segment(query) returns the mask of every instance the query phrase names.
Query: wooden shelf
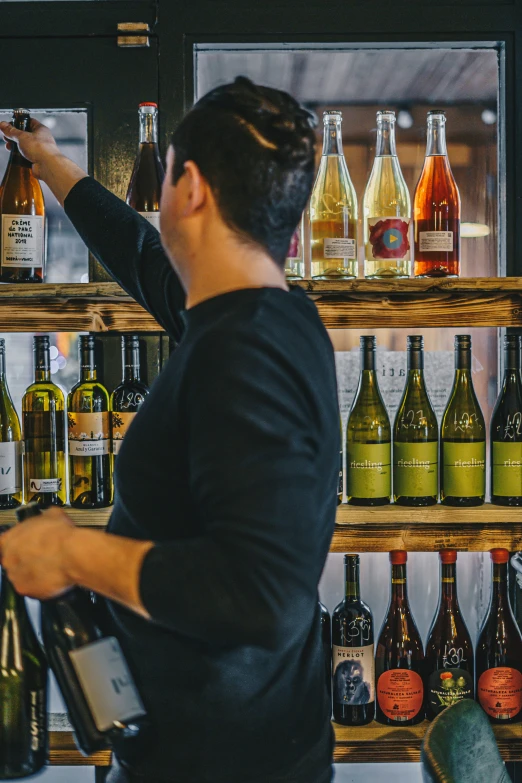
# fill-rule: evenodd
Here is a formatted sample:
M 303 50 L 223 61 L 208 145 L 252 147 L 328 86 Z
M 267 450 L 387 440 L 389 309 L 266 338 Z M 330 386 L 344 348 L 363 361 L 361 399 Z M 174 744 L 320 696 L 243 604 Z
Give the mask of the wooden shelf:
M 108 750 L 97 751 L 89 757 L 83 756 L 76 747 L 71 731 L 50 731 L 49 741 L 50 747 L 49 762 L 51 766 L 86 766 L 107 767 L 111 765 L 112 752 Z
M 107 524 L 112 511 L 112 507 L 89 510 L 82 510 L 74 509 L 66 506 L 62 508 L 74 521 L 77 526 L 87 527 L 104 528 Z M 7 511 L 0 511 L 0 525 L 10 525 L 16 523 L 16 519 L 15 510 L 9 510 Z

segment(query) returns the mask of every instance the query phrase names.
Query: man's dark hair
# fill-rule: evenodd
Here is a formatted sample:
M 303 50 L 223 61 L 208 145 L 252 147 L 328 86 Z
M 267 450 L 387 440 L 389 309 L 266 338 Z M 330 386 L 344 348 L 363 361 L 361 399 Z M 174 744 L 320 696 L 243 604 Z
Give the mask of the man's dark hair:
M 284 264 L 291 238 L 311 193 L 315 166 L 315 137 L 313 116 L 288 94 L 280 90 L 258 86 L 245 77 L 238 77 L 234 83 L 215 88 L 198 101 L 181 122 L 171 138 L 175 153 L 173 176 L 174 185 L 184 173 L 184 164 L 190 160 L 195 162 L 212 189 L 224 221 L 246 241 L 261 245 L 280 266 Z

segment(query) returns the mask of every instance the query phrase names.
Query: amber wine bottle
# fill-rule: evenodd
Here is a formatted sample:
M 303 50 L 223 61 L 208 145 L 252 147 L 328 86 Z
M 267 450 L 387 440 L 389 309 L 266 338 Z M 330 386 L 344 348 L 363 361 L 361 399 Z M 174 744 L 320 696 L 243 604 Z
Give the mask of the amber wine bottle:
M 390 553 L 391 570 L 391 595 L 389 607 L 377 642 L 375 665 L 377 700 L 376 720 L 384 724 L 392 726 L 406 726 L 418 724 L 424 719 L 424 692 L 423 679 L 425 663 L 422 642 L 409 605 L 407 592 L 406 573 L 407 552 L 403 551 L 394 551 Z
M 0 262 L 1 278 L 2 282 L 21 283 L 42 283 L 44 275 L 45 223 L 45 208 L 43 194 L 40 184 L 32 172 L 32 164 L 22 156 L 16 143 L 11 141 L 12 148 L 4 179 L 0 201 L 1 224 L 0 229 L 1 247 Z M 25 109 L 18 109 L 13 112 L 13 127 L 30 133 L 30 115 Z
M 123 374 L 122 383 L 111 393 L 110 406 L 112 453 L 118 455 L 129 427 L 149 392 L 148 387 L 140 380 L 140 366 L 139 337 L 135 335 L 124 335 L 122 339 L 122 362 Z
M 522 715 L 522 637 L 512 612 L 508 594 L 508 568 L 509 552 L 504 549 L 492 549 L 491 553 L 492 565 L 492 592 L 488 612 L 479 636 L 476 653 L 477 698 L 492 723 L 508 724 L 518 722 Z
M 126 202 L 143 216 L 159 231 L 160 227 L 159 222 L 161 193 L 164 171 L 159 151 L 158 140 L 158 109 L 156 103 L 146 102 L 139 104 L 139 134 L 140 140 L 138 154 L 136 158 L 127 193 Z
M 447 707 L 465 698 L 474 699 L 474 654 L 470 636 L 459 607 L 456 580 L 456 570 L 457 552 L 453 550 L 444 550 L 439 553 L 441 565 L 441 582 L 438 608 L 429 633 L 425 651 L 426 665 L 425 694 L 426 698 L 426 712 L 429 719 L 434 718 Z
M 391 489 L 391 430 L 389 418 L 379 390 L 375 366 L 376 337 L 363 335 L 360 339 L 361 349 L 361 371 L 357 390 L 348 419 L 346 437 L 346 489 L 348 503 L 354 505 L 384 505 L 390 503 Z
M 66 501 L 65 423 L 65 402 L 62 390 L 51 381 L 49 336 L 34 336 L 33 347 L 35 382 L 27 388 L 22 401 L 22 412 L 24 447 L 24 497 L 26 504 L 33 501 L 44 507 L 55 505 L 64 505 Z
M 5 340 L 0 337 L 0 509 L 11 509 L 19 506 L 22 500 L 22 461 L 23 445 L 19 420 L 7 386 L 5 364 Z
M 82 508 L 97 508 L 112 505 L 112 463 L 110 453 L 109 410 L 109 395 L 104 386 L 98 381 L 95 359 L 95 338 L 91 335 L 82 335 L 79 339 L 80 380 L 71 390 L 68 396 L 68 434 L 70 477 L 70 502 L 72 506 Z
M 438 498 L 438 423 L 426 388 L 424 376 L 423 336 L 407 336 L 407 351 L 408 372 L 404 392 L 396 416 L 394 426 L 393 457 L 393 489 L 395 502 L 401 505 L 412 506 L 427 506 L 435 504 Z
M 520 368 L 521 337 L 514 335 L 506 335 L 504 339 L 504 376 L 501 390 L 492 416 L 490 437 L 491 449 L 491 503 L 509 506 L 522 506 L 522 384 Z
M 311 269 L 312 279 L 349 279 L 357 276 L 357 199 L 344 157 L 341 132 L 342 113 L 337 111 L 324 113 L 324 136 L 322 157 L 310 201 L 310 223 Z
M 377 116 L 377 135 L 375 159 L 363 200 L 363 223 L 365 251 L 364 274 L 366 278 L 406 278 L 410 276 L 411 270 L 410 241 L 411 204 L 409 192 L 402 173 L 396 151 L 395 132 L 395 113 L 391 111 L 378 111 Z
M 455 338 L 455 378 L 452 390 L 443 418 L 441 428 L 440 468 L 441 502 L 453 506 L 474 506 L 481 505 L 485 498 L 486 432 L 484 418 L 473 385 L 471 369 L 471 336 L 458 334 Z

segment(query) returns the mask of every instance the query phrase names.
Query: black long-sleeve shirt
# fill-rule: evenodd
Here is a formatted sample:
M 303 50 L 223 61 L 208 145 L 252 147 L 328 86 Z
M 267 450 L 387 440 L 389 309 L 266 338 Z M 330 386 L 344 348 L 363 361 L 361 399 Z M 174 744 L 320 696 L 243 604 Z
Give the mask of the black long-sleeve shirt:
M 143 218 L 89 177 L 76 184 L 65 201 L 65 210 L 91 251 L 127 291 L 180 343 L 152 387 L 120 450 L 115 477 L 115 503 L 109 526 L 110 533 L 156 542 L 144 560 L 140 584 L 141 598 L 153 621 L 148 621 L 114 603 L 108 603 L 113 625 L 135 673 L 152 725 L 141 740 L 118 747 L 118 756 L 137 772 L 175 783 L 268 783 L 286 772 L 289 781 L 315 783 L 327 767 L 330 750 L 329 706 L 326 698 L 316 590 L 333 532 L 338 474 L 339 424 L 333 349 L 315 307 L 301 290 L 268 288 L 238 290 L 209 299 L 184 312 L 184 292 L 163 250 L 158 233 Z

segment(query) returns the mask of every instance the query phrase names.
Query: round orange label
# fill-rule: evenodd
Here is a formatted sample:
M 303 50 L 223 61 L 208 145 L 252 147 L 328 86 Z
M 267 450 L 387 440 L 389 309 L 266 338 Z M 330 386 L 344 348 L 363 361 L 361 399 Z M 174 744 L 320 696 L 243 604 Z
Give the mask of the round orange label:
M 416 717 L 422 708 L 424 692 L 422 679 L 416 672 L 406 669 L 392 669 L 382 674 L 379 678 L 377 686 L 377 695 L 380 708 L 388 718 L 398 722 L 408 721 Z
M 498 667 L 486 670 L 480 677 L 478 683 L 478 699 L 485 712 L 490 716 L 498 720 L 507 720 L 516 716 L 522 708 L 522 675 L 518 670 L 508 667 Z

